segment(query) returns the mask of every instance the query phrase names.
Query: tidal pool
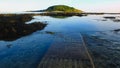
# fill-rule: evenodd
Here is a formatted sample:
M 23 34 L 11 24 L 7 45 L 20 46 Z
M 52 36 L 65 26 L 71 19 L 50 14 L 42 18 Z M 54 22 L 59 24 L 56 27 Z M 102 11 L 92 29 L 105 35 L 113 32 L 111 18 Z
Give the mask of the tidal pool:
M 51 44 L 55 42 L 56 39 L 55 38 L 64 38 L 61 36 L 66 36 L 66 38 L 68 38 L 73 37 L 75 41 L 76 40 L 80 37 L 75 36 L 74 33 L 77 34 L 82 34 L 86 41 L 86 43 L 87 49 L 88 49 L 96 67 L 97 68 L 119 68 L 120 66 L 120 57 L 119 59 L 120 53 L 120 32 L 118 31 L 116 32 L 113 30 L 120 29 L 120 22 L 115 22 L 111 20 L 106 20 L 102 17 L 107 16 L 120 16 L 120 15 L 87 15 L 89 16 L 78 17 L 80 16 L 64 17 L 60 17 L 40 16 L 33 16 L 33 18 L 35 18 L 28 22 L 25 23 L 27 24 L 37 22 L 45 22 L 48 24 L 43 30 L 39 30 L 27 36 L 25 36 L 13 41 L 8 41 L 0 40 L 0 68 L 37 68 L 37 67 L 41 60 L 44 56 Z M 70 37 L 68 36 L 65 35 L 70 35 Z M 70 41 L 69 44 L 71 43 Z M 61 39 L 57 39 L 59 40 Z

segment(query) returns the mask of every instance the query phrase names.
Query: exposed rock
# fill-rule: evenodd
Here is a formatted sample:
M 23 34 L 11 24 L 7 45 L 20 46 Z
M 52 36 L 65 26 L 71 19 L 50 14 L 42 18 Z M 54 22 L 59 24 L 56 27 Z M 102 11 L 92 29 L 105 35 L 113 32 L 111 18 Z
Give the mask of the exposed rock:
M 0 40 L 14 40 L 23 36 L 28 35 L 38 30 L 42 30 L 47 24 L 46 23 L 36 22 L 38 23 L 34 22 L 36 23 L 26 24 L 25 22 L 29 21 L 33 18 L 32 17 L 31 15 L 0 15 Z

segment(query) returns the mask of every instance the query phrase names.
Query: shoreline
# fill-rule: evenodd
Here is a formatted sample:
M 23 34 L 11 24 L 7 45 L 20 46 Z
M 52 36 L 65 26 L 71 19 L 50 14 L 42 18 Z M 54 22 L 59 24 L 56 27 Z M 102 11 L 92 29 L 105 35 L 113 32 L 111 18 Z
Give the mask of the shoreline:
M 23 14 L 30 15 L 35 15 L 48 16 L 81 16 L 94 15 L 98 15 L 111 14 L 120 14 L 120 13 L 102 13 L 88 12 L 89 13 L 85 12 L 83 13 L 69 12 L 70 13 L 65 12 L 18 12 L 14 13 L 0 13 L 0 15 L 25 15 Z

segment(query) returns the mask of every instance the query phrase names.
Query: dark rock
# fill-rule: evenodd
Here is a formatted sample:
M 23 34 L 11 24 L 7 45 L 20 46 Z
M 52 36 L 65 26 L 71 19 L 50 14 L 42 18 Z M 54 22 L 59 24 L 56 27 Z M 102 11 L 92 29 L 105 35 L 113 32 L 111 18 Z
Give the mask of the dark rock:
M 115 19 L 117 17 L 113 17 L 107 16 L 109 17 L 105 17 L 103 18 L 110 19 Z
M 25 22 L 29 21 L 33 18 L 32 17 L 31 15 L 24 14 L 22 15 L 0 15 L 0 40 L 8 40 L 6 41 L 10 40 L 14 40 L 23 36 L 29 35 L 30 34 L 38 30 L 42 30 L 47 24 L 46 23 L 36 22 L 38 23 L 34 22 L 36 23 L 26 24 Z

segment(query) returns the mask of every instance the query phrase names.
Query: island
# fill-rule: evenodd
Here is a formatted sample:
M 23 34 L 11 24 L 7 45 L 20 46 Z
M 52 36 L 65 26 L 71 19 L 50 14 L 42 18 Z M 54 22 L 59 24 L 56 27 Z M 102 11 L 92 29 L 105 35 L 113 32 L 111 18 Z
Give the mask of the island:
M 81 16 L 86 15 L 82 13 L 84 13 L 84 11 L 77 9 L 76 8 L 64 5 L 53 5 L 55 6 L 51 6 L 44 10 L 28 11 L 31 12 L 44 12 L 39 15 L 52 16 Z
M 49 7 L 45 10 L 42 11 L 49 12 L 60 12 L 73 13 L 83 13 L 83 11 L 75 8 L 74 7 L 70 7 L 65 5 L 53 5 L 55 6 L 51 6 Z

